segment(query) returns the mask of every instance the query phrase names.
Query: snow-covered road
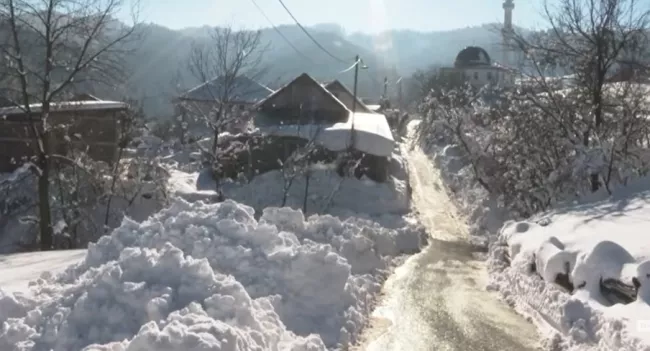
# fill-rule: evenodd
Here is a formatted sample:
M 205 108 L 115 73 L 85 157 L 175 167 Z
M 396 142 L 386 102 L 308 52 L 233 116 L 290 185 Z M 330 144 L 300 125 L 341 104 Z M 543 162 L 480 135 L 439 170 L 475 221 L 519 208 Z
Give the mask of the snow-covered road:
M 430 245 L 420 253 L 411 257 L 389 278 L 384 287 L 384 297 L 374 314 L 371 326 L 366 330 L 361 349 L 370 351 L 425 350 L 508 350 L 519 351 L 536 349 L 539 340 L 536 328 L 498 299 L 496 295 L 485 290 L 487 275 L 483 261 L 473 258 L 466 227 L 455 212 L 455 208 L 446 194 L 438 172 L 424 153 L 417 146 L 408 156 L 413 192 L 413 204 L 431 236 Z

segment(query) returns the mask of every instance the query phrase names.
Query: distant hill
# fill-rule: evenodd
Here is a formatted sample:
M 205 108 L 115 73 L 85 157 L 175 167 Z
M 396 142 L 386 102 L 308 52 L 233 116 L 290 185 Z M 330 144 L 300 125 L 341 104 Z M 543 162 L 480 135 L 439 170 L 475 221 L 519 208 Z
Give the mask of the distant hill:
M 487 24 L 485 25 L 445 31 L 421 32 L 405 30 L 396 30 L 388 31 L 378 35 L 372 35 L 357 33 L 351 35 L 346 38 L 352 43 L 370 50 L 376 55 L 392 59 L 401 74 L 408 75 L 412 73 L 417 69 L 432 65 L 451 65 L 459 51 L 466 47 L 471 45 L 483 47 L 491 56 L 494 61 L 500 59 L 501 37 L 498 31 L 499 24 Z
M 307 59 L 299 54 L 273 29 L 262 30 L 262 41 L 269 44 L 269 51 L 264 55 L 269 71 L 262 82 L 276 88 L 303 72 L 307 72 L 318 80 L 326 81 L 337 79 L 352 87 L 353 83 L 353 70 L 340 75 L 339 73 L 354 64 L 354 56 L 360 54 L 369 69 L 360 71 L 358 87 L 359 95 L 375 97 L 381 95 L 383 76 L 389 76 L 392 80 L 398 74 L 396 69 L 366 48 L 356 45 L 339 35 L 326 31 L 311 30 L 312 36 L 333 55 L 347 62 L 340 62 L 329 56 L 319 48 L 296 26 L 284 26 L 279 28 L 285 36 Z M 157 25 L 152 24 L 141 27 L 143 35 L 127 60 L 126 68 L 130 73 L 130 79 L 122 89 L 108 91 L 97 88 L 94 92 L 99 95 L 114 98 L 121 98 L 127 96 L 143 101 L 146 114 L 153 116 L 165 116 L 173 113 L 170 100 L 179 90 L 188 89 L 199 84 L 189 73 L 187 62 L 192 43 L 208 40 L 209 27 L 190 28 L 181 30 L 173 30 Z M 176 76 L 180 76 L 180 86 L 175 86 L 172 82 L 178 80 Z
M 297 53 L 273 28 L 262 30 L 262 41 L 270 44 L 269 50 L 264 56 L 270 71 L 262 82 L 273 88 L 277 88 L 303 72 L 308 73 L 318 80 L 327 81 L 338 79 L 352 89 L 354 74 L 353 70 L 340 73 L 353 64 L 355 55 L 360 55 L 367 67 L 359 72 L 358 92 L 360 96 L 376 100 L 383 92 L 383 79 L 387 76 L 392 83 L 401 75 L 409 75 L 419 68 L 424 68 L 433 64 L 451 64 L 457 52 L 467 45 L 482 45 L 493 57 L 498 51 L 499 36 L 488 25 L 442 32 L 389 31 L 380 35 L 370 35 L 358 33 L 347 35 L 341 27 L 335 24 L 321 24 L 308 29 L 314 38 L 334 56 L 346 62 L 339 62 L 321 50 L 295 25 L 285 25 L 277 28 L 303 55 Z M 209 27 L 205 26 L 175 30 L 153 24 L 147 24 L 140 27 L 141 38 L 131 46 L 132 52 L 127 58 L 126 67 L 129 79 L 124 86 L 109 90 L 105 88 L 92 86 L 84 87 L 89 92 L 104 98 L 122 99 L 126 97 L 141 100 L 146 113 L 152 117 L 170 116 L 174 113 L 170 100 L 181 91 L 194 87 L 200 83 L 189 74 L 187 62 L 192 42 L 208 40 Z

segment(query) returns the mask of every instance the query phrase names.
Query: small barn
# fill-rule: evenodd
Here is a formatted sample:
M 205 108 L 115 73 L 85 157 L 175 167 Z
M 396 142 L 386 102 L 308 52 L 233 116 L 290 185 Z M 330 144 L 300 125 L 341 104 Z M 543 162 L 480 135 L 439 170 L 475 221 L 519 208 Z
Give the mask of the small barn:
M 87 149 L 90 157 L 100 161 L 111 162 L 115 160 L 119 137 L 119 122 L 128 107 L 126 103 L 92 99 L 52 103 L 50 106 L 49 125 L 65 126 L 64 130 L 56 131 L 50 147 L 60 153 L 65 153 L 65 148 L 71 146 Z M 31 132 L 31 124 L 39 121 L 42 108 L 42 104 L 31 104 L 28 109 L 24 106 L 12 106 L 0 108 L 0 164 L 0 172 L 11 172 L 20 166 L 20 160 L 34 154 L 34 144 L 35 140 Z

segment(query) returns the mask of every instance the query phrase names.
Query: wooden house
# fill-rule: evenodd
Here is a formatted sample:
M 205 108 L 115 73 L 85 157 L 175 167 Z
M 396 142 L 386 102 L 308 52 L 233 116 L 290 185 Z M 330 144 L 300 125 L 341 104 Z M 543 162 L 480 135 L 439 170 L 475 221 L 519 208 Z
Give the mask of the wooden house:
M 307 124 L 333 124 L 347 121 L 350 112 L 346 105 L 307 74 L 303 73 L 295 79 L 269 96 L 264 100 L 257 104 L 258 115 L 256 119 L 256 125 L 284 125 Z
M 128 106 L 125 102 L 94 100 L 88 100 L 51 103 L 48 124 L 52 126 L 63 126 L 62 130 L 54 131 L 50 146 L 56 152 L 65 154 L 65 148 L 71 146 L 87 149 L 90 157 L 100 161 L 111 162 L 115 160 L 119 137 L 119 123 Z M 34 155 L 35 139 L 31 131 L 31 124 L 35 122 L 38 128 L 41 115 L 41 104 L 33 104 L 29 106 L 30 113 L 24 106 L 12 106 L 0 108 L 0 172 L 9 172 L 19 167 L 23 158 Z

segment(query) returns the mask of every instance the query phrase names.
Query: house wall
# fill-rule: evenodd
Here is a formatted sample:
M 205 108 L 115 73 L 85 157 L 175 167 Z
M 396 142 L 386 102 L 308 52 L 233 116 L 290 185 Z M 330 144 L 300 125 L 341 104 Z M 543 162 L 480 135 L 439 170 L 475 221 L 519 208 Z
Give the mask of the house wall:
M 347 121 L 349 112 L 345 107 L 340 105 L 326 90 L 314 82 L 306 81 L 299 79 L 263 103 L 260 107 L 260 112 L 264 114 L 267 120 L 271 121 L 277 124 L 318 123 L 334 123 Z
M 70 145 L 83 149 L 88 149 L 89 156 L 94 159 L 111 163 L 115 159 L 119 134 L 118 122 L 120 115 L 124 112 L 117 110 L 97 110 L 93 111 L 51 111 L 48 124 L 54 126 L 65 125 L 64 129 L 52 132 L 53 136 L 50 141 L 50 148 L 56 152 L 65 154 Z M 9 172 L 20 166 L 23 158 L 34 155 L 35 147 L 28 116 L 24 114 L 8 115 L 5 119 L 0 119 L 0 172 Z M 63 142 L 64 135 L 69 136 L 70 142 Z M 40 117 L 33 115 L 35 119 Z
M 467 68 L 465 69 L 447 69 L 443 71 L 448 74 L 459 75 L 464 80 L 468 82 L 473 86 L 480 87 L 491 84 L 498 84 L 503 87 L 508 88 L 514 86 L 514 76 L 512 73 L 496 68 Z

